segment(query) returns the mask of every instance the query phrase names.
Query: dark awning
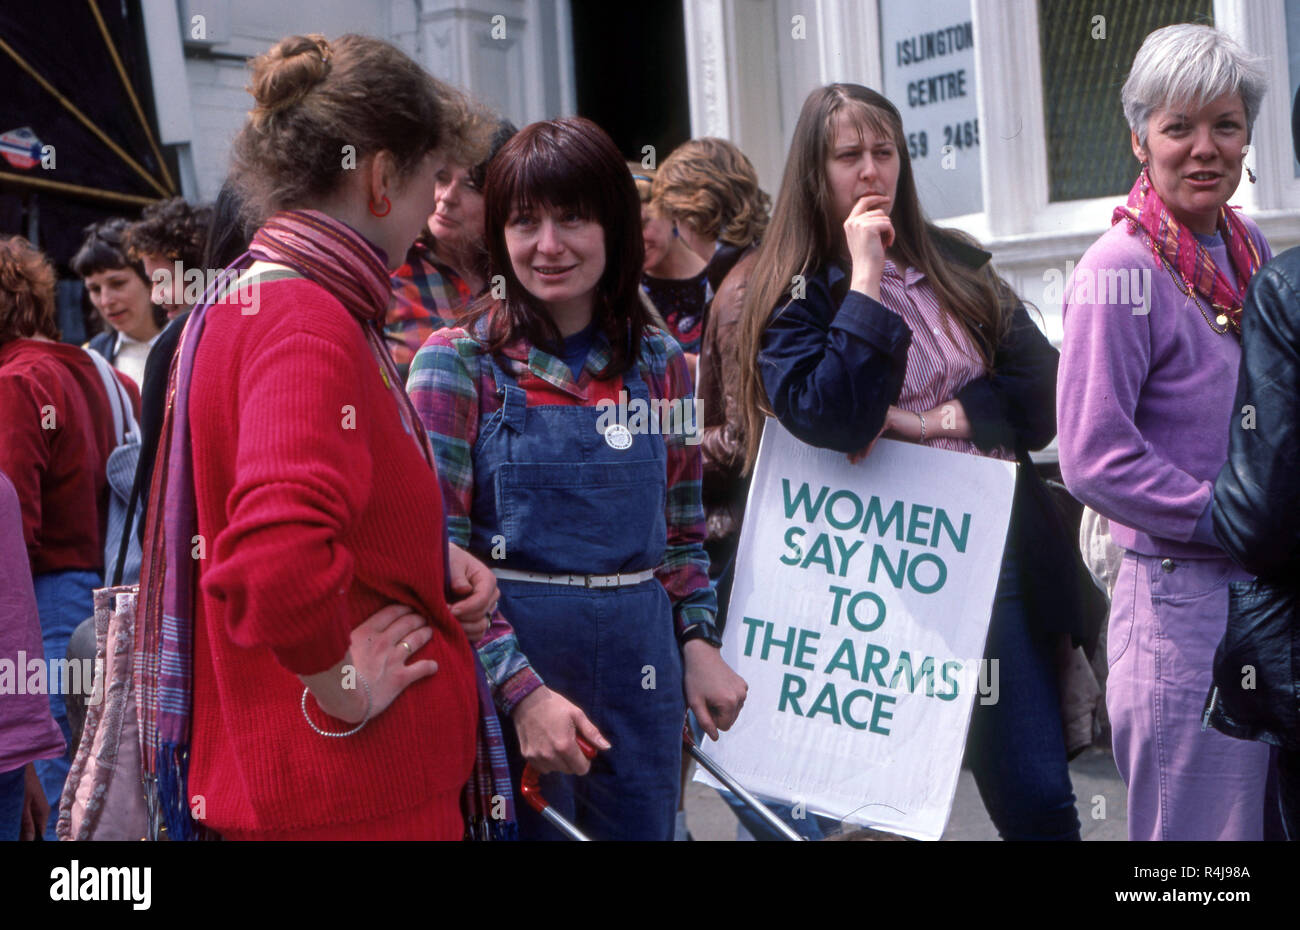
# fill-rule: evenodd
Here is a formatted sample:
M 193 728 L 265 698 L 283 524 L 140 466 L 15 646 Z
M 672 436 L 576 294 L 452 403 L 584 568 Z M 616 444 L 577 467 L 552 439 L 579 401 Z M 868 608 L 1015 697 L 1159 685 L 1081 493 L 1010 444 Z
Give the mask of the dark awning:
M 76 251 L 84 225 L 113 215 L 137 216 L 143 204 L 178 193 L 173 166 L 167 163 L 157 142 L 143 20 L 138 0 L 92 0 L 45 3 L 34 0 L 21 0 L 0 7 L 0 96 L 6 101 L 0 109 L 0 232 L 26 234 L 25 213 L 34 207 L 39 213 L 40 246 L 61 265 Z M 53 146 L 53 167 L 42 166 L 42 146 Z

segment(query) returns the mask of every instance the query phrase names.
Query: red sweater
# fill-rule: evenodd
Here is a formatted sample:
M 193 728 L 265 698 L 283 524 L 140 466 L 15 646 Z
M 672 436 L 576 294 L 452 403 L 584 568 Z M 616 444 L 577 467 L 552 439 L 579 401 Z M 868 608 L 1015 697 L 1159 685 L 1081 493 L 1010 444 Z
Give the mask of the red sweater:
M 66 570 L 102 571 L 107 500 L 106 461 L 116 444 L 111 410 L 98 369 L 86 350 L 76 346 L 33 339 L 15 339 L 0 347 L 0 470 L 12 480 L 21 502 L 23 531 L 33 575 Z M 126 386 L 138 416 L 140 394 L 131 380 L 119 374 L 119 380 Z
M 437 477 L 410 439 L 357 321 L 328 291 L 304 279 L 261 282 L 257 313 L 245 316 L 237 304 L 212 307 L 195 361 L 190 406 L 199 532 L 205 543 L 196 616 L 190 795 L 202 795 L 208 825 L 225 836 L 239 838 L 354 836 L 385 824 L 384 836 L 460 839 L 457 795 L 472 773 L 477 707 L 471 649 L 443 599 L 443 509 Z M 352 628 L 393 601 L 411 606 L 430 622 L 437 634 L 415 657 L 437 660 L 439 672 L 411 686 L 357 735 L 339 739 L 318 736 L 301 716 L 302 675 L 323 671 L 343 658 Z M 313 720 L 330 730 L 348 726 L 326 717 L 309 697 Z

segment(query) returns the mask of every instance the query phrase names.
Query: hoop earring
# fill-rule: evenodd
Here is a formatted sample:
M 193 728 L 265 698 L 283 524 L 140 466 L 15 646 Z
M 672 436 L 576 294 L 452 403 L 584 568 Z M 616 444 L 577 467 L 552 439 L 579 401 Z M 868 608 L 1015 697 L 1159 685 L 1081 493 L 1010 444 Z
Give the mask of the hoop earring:
M 1252 169 L 1248 166 L 1245 166 L 1245 170 L 1248 176 L 1249 182 L 1253 184 L 1257 182 L 1256 176 Z
M 372 201 L 368 205 L 370 212 L 376 217 L 381 218 L 387 216 L 391 209 L 391 203 L 386 194 L 382 199 L 382 213 Z

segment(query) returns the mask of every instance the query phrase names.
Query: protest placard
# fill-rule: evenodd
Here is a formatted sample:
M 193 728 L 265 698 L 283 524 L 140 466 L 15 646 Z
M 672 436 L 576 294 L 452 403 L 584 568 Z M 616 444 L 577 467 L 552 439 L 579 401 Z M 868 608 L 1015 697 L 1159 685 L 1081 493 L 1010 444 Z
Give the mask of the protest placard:
M 722 655 L 750 684 L 747 702 L 735 726 L 705 751 L 753 793 L 838 819 L 922 839 L 939 839 L 949 817 L 974 700 L 996 701 L 998 668 L 981 662 L 1011 512 L 1016 463 L 881 439 L 867 458 L 855 466 L 842 454 L 805 445 L 769 418 L 749 495 Z

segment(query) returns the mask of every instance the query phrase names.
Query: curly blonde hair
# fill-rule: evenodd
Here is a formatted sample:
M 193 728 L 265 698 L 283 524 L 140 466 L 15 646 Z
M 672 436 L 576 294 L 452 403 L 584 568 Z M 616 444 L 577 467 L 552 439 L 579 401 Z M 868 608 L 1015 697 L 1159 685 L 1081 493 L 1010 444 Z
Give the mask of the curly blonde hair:
M 689 141 L 675 149 L 659 167 L 653 182 L 653 201 L 679 222 L 685 222 L 701 236 L 739 247 L 747 247 L 759 239 L 767 227 L 772 199 L 760 188 L 757 175 L 749 159 L 732 143 L 718 138 L 707 137 Z

